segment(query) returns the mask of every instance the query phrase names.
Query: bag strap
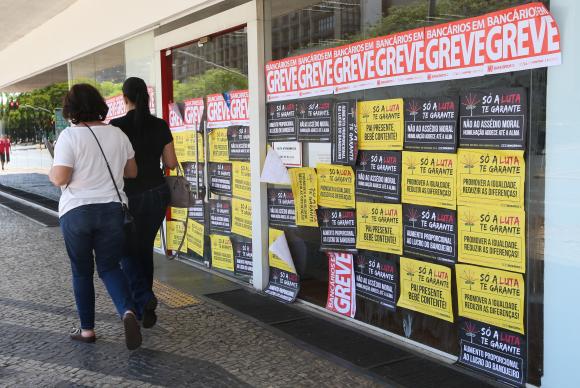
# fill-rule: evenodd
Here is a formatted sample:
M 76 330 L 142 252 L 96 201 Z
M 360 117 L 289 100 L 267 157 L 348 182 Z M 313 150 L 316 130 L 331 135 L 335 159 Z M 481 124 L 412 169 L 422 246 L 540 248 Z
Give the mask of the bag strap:
M 177 249 L 173 255 L 168 255 L 167 252 L 167 245 L 163 225 L 161 225 L 160 230 L 161 237 L 162 243 L 162 247 L 165 253 L 165 257 L 169 260 L 173 260 L 174 259 L 179 255 L 180 250 L 182 247 L 187 235 L 187 229 L 189 218 L 187 215 L 184 227 L 184 233 L 182 237 L 181 241 Z
M 125 205 L 124 204 L 117 185 L 112 172 L 108 161 L 100 143 L 98 139 L 93 131 L 90 126 L 85 123 L 83 123 L 89 130 L 95 139 L 99 148 L 104 159 L 110 176 L 116 191 L 121 204 Z

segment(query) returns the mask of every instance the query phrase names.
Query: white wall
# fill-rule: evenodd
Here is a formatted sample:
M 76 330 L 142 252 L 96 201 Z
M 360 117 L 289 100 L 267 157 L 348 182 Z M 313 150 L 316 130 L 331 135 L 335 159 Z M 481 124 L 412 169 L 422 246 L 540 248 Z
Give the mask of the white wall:
M 576 0 L 551 0 L 550 8 L 560 28 L 562 44 L 563 65 L 549 68 L 547 86 L 547 108 L 545 228 L 544 337 L 544 366 L 545 371 L 542 386 L 558 388 L 575 387 L 580 386 L 580 378 L 578 374 L 578 349 L 580 349 L 580 333 L 578 329 L 580 318 L 580 166 L 577 159 L 580 152 L 580 122 L 575 118 L 578 113 L 578 89 L 580 85 L 579 69 L 580 57 L 580 42 L 578 30 L 578 19 L 580 15 L 580 3 Z
M 0 88 L 29 77 L 83 55 L 121 40 L 139 32 L 149 29 L 180 16 L 222 1 L 224 0 L 173 0 L 169 1 L 147 0 L 79 0 L 64 11 L 28 33 L 28 34 L 0 52 Z

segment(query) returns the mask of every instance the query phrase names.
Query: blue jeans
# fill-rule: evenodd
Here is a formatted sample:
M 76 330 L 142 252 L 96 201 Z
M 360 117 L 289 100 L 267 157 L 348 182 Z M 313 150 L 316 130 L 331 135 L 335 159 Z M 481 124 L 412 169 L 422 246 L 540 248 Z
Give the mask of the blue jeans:
M 95 324 L 95 293 L 93 280 L 94 268 L 96 262 L 97 271 L 107 290 L 114 304 L 117 311 L 121 317 L 128 310 L 136 311 L 127 280 L 120 268 L 120 260 L 123 252 L 124 238 L 122 206 L 117 202 L 111 203 L 84 205 L 71 210 L 60 218 L 60 224 L 71 263 L 74 293 L 82 329 L 93 329 Z
M 122 260 L 122 268 L 128 280 L 137 308 L 137 316 L 141 319 L 144 306 L 155 296 L 152 289 L 153 283 L 154 266 L 153 259 L 153 246 L 156 235 L 163 221 L 170 198 L 170 192 L 167 184 L 162 185 L 135 195 L 129 196 L 129 208 L 135 220 L 135 235 L 129 239 L 127 255 Z

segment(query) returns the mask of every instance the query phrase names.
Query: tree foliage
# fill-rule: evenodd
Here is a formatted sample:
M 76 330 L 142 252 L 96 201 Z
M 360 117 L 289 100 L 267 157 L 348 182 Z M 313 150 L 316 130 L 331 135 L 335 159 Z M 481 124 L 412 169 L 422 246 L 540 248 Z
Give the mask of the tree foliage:
M 232 90 L 247 89 L 248 85 L 247 77 L 241 74 L 238 74 L 238 70 L 230 71 L 222 69 L 211 69 L 200 75 L 188 77 L 183 83 L 177 80 L 173 80 L 173 91 L 174 101 L 182 101 L 190 98 L 203 97 L 210 94 L 221 93 Z

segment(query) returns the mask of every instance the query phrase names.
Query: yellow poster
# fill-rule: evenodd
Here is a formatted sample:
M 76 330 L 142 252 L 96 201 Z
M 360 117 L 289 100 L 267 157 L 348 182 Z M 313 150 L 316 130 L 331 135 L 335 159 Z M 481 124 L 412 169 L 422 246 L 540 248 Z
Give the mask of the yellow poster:
M 295 273 L 295 271 L 283 260 L 275 254 L 269 251 L 269 266 L 277 268 L 291 273 Z M 269 228 L 269 246 L 271 246 L 274 241 L 285 232 L 277 229 Z
M 154 247 L 160 249 L 162 248 L 161 239 L 161 230 L 159 230 L 156 235 L 154 242 Z M 163 227 L 162 225 L 161 227 Z
M 458 257 L 460 262 L 475 264 L 500 269 L 524 273 L 526 269 L 525 217 L 525 210 L 503 207 L 458 206 Z
M 212 263 L 212 268 L 216 268 L 234 272 L 234 257 L 233 250 L 230 238 L 226 236 L 210 234 L 210 239 L 211 243 Z
M 248 238 L 252 238 L 252 215 L 251 202 L 242 199 L 234 198 L 233 197 L 232 201 L 232 221 L 231 232 Z
M 407 203 L 445 208 L 454 210 L 456 207 L 456 172 L 457 156 L 454 154 L 443 153 L 413 152 L 404 151 L 402 154 L 402 202 Z
M 297 168 L 289 169 L 289 174 L 291 179 L 291 183 L 294 200 L 296 223 L 296 225 L 303 226 L 318 226 L 317 213 L 317 176 L 314 168 L 303 167 L 305 168 Z
M 458 315 L 524 334 L 524 297 L 525 291 L 523 275 L 516 273 L 463 264 L 455 264 L 458 305 Z
M 227 133 L 227 128 L 215 128 L 208 134 L 209 162 L 229 162 L 228 144 Z
M 167 229 L 166 227 L 167 241 L 167 249 L 172 251 L 178 250 L 179 246 L 181 242 L 184 237 L 185 231 L 185 226 L 183 222 L 179 221 L 166 221 Z M 186 253 L 187 251 L 187 245 L 185 240 L 179 251 Z
M 359 101 L 357 105 L 358 143 L 359 150 L 403 150 L 403 134 L 404 122 L 403 101 L 402 97 L 394 99 L 369 101 Z
M 185 221 L 188 213 L 188 209 L 186 208 L 178 208 L 172 207 L 170 208 L 171 214 L 171 219 L 179 221 Z
M 318 164 L 316 168 L 318 180 L 318 205 L 324 207 L 344 209 L 353 209 L 355 206 L 355 176 L 351 167 L 329 164 Z
M 446 266 L 400 257 L 400 296 L 396 306 L 405 308 L 442 319 L 450 322 L 454 322 L 454 318 L 452 306 L 451 281 L 451 269 Z
M 357 202 L 356 207 L 356 248 L 396 254 L 402 254 L 402 204 L 392 204 Z
M 458 149 L 458 174 L 457 201 L 459 205 L 468 205 L 477 204 L 495 206 L 504 206 L 515 207 L 523 209 L 524 199 L 525 164 L 523 151 L 506 150 Z
M 185 155 L 185 138 L 184 131 L 172 131 L 175 152 L 176 156 L 179 161 L 183 161 L 183 159 Z
M 182 162 L 196 162 L 196 160 L 200 162 L 205 162 L 205 155 L 203 139 L 203 135 L 193 130 L 188 130 L 181 132 L 183 139 L 183 149 L 181 159 L 178 155 L 178 159 Z M 196 147 L 195 140 L 197 137 L 197 150 Z M 196 157 L 196 152 L 197 154 L 197 160 Z M 174 143 L 175 145 L 175 138 Z
M 249 200 L 251 199 L 251 183 L 250 162 L 232 162 L 233 169 L 232 186 L 232 193 L 234 197 L 243 198 Z
M 197 254 L 203 257 L 204 253 L 204 225 L 195 221 L 191 219 L 188 221 L 187 234 L 187 243 L 188 249 L 193 251 Z

